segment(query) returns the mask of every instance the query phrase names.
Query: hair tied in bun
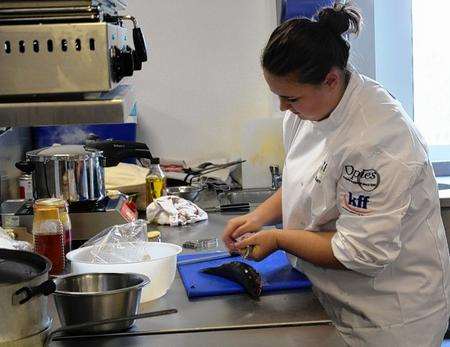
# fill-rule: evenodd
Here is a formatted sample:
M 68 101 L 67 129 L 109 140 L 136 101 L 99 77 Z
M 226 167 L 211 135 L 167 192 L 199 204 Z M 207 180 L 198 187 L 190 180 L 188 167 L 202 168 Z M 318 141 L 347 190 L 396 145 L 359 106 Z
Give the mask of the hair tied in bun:
M 348 33 L 358 34 L 360 30 L 362 21 L 361 15 L 357 9 L 350 3 L 346 1 L 336 1 L 333 7 L 326 7 L 321 10 L 320 11 L 317 16 L 317 20 L 318 24 L 337 35 L 342 35 Z

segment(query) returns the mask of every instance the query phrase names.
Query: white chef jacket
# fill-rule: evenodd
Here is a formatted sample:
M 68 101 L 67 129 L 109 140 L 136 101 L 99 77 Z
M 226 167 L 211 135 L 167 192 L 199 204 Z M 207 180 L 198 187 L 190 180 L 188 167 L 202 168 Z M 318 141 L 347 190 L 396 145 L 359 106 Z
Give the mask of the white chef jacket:
M 332 239 L 333 254 L 350 271 L 321 268 L 291 255 L 291 263 L 309 276 L 320 301 L 347 343 L 354 346 L 439 346 L 446 330 L 449 316 L 449 252 L 441 216 L 437 186 L 424 141 L 401 106 L 389 93 L 373 80 L 352 71 L 350 81 L 340 102 L 328 118 L 318 122 L 303 120 L 288 110 L 284 120 L 284 141 L 286 152 L 282 189 L 283 221 L 284 229 L 304 229 L 312 231 L 337 231 Z

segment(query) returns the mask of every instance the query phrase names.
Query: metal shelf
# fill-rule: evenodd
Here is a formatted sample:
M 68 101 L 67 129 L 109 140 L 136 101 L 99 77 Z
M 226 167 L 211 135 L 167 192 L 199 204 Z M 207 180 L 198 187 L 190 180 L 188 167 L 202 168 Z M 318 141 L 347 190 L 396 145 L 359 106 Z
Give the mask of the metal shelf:
M 0 101 L 0 127 L 42 126 L 47 125 L 88 124 L 103 124 L 114 123 L 135 122 L 134 109 L 136 101 L 131 85 L 120 85 L 110 92 L 101 94 L 98 96 L 86 97 L 81 100 L 57 101 L 26 101 L 14 102 Z

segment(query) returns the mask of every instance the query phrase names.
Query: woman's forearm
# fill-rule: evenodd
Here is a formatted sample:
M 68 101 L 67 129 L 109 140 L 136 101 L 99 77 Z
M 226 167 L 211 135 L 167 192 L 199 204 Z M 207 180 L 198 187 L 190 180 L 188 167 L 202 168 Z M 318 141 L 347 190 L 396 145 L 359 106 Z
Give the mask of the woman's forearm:
M 335 233 L 334 231 L 320 232 L 312 232 L 304 230 L 282 230 L 276 233 L 276 236 L 278 248 L 282 249 L 311 263 L 322 267 L 338 269 L 346 269 L 333 254 L 331 243 L 331 239 Z
M 272 225 L 281 221 L 282 219 L 282 190 L 280 187 L 273 195 L 257 207 L 252 213 L 257 216 L 260 221 L 265 225 Z

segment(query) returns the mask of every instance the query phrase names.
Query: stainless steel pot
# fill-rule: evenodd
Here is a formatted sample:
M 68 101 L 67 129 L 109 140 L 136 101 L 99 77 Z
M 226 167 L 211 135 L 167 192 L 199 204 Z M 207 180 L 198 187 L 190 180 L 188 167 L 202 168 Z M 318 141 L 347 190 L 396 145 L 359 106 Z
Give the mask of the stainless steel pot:
M 59 318 L 63 326 L 79 324 L 92 321 L 91 322 L 137 315 L 141 296 L 142 288 L 149 283 L 149 278 L 142 274 L 130 273 L 86 273 L 83 274 L 63 276 L 56 279 L 56 290 L 54 294 L 54 298 Z M 79 331 L 91 333 L 96 333 L 125 330 L 131 327 L 134 323 L 134 319 L 90 327 L 82 328 L 80 327 Z
M 62 198 L 69 202 L 88 201 L 95 201 L 105 197 L 104 165 L 104 158 L 102 152 L 92 149 L 87 149 L 81 145 L 53 145 L 53 146 L 31 151 L 26 154 L 27 163 L 31 166 L 30 171 L 32 168 L 33 194 L 35 199 L 54 197 Z
M 51 268 L 51 263 L 46 258 L 34 253 L 23 251 L 0 249 L 0 310 L 1 314 L 0 325 L 0 346 L 23 345 L 20 343 L 34 336 L 39 336 L 50 327 L 52 321 L 48 312 L 48 300 L 46 296 L 52 293 L 55 289 L 55 285 L 52 280 L 48 280 L 48 275 Z

